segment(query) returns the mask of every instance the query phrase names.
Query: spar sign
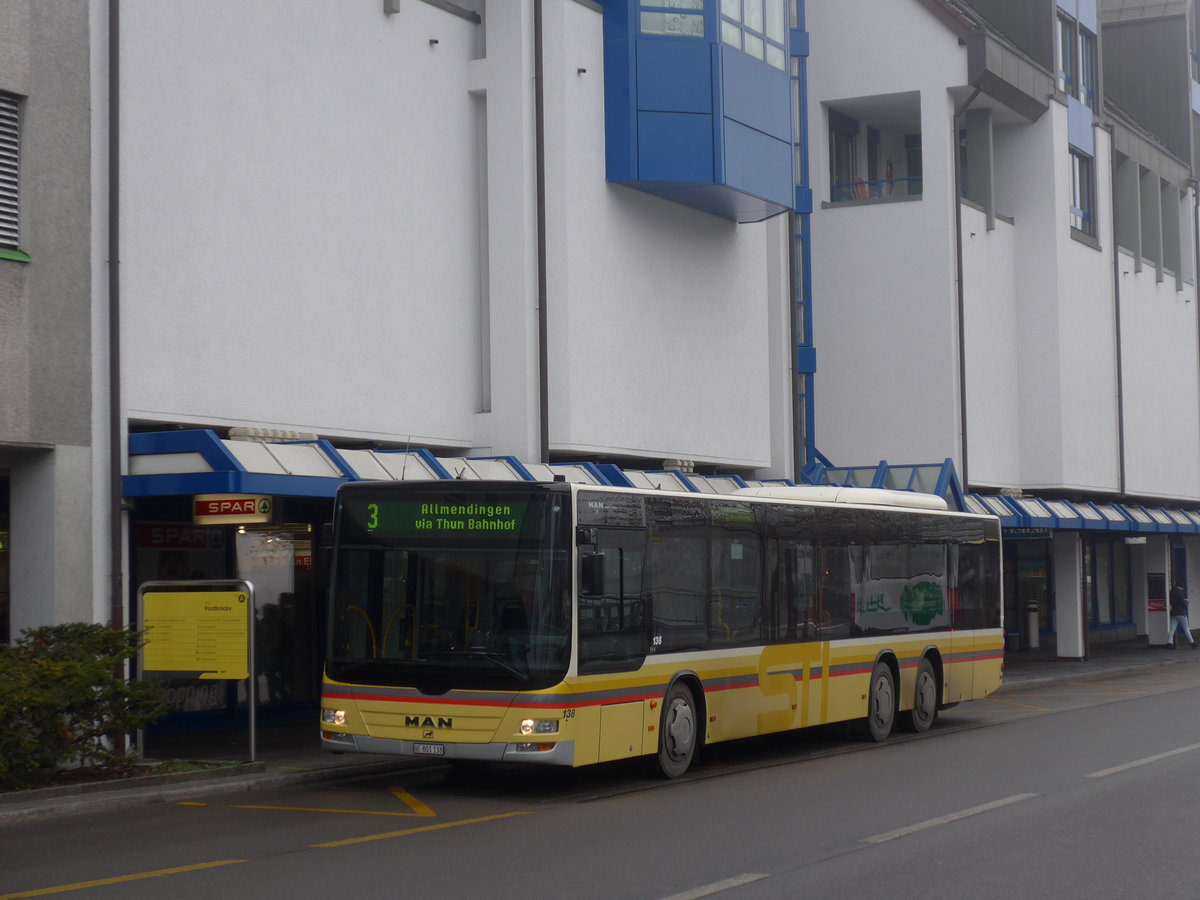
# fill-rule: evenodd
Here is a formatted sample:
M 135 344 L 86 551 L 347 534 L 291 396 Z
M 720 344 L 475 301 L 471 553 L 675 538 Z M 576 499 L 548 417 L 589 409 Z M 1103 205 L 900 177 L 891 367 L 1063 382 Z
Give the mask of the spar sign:
M 270 522 L 272 518 L 272 500 L 270 496 L 236 494 L 209 494 L 193 496 L 193 520 L 196 525 L 249 524 Z

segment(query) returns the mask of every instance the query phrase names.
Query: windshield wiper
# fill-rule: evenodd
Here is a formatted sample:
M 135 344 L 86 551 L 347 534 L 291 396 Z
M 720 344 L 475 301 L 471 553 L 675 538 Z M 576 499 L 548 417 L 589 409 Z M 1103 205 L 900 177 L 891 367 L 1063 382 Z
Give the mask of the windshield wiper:
M 465 650 L 457 652 L 457 656 L 470 659 L 483 659 L 490 662 L 507 673 L 512 675 L 521 681 L 529 680 L 529 674 L 518 669 L 508 663 L 498 655 L 487 651 Z

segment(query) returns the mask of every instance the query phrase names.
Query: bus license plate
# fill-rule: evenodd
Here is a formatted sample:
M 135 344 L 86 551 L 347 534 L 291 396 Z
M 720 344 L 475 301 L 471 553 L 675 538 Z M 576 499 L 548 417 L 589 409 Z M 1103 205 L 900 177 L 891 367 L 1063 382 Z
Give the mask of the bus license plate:
M 445 749 L 444 744 L 418 743 L 413 743 L 412 752 L 416 755 L 424 755 L 443 756 Z

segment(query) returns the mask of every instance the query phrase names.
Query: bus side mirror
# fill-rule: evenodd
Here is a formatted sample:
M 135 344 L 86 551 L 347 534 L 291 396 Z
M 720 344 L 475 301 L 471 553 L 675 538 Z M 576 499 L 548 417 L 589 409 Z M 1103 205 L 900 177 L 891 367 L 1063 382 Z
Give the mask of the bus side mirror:
M 575 540 L 576 546 L 593 546 L 597 544 L 599 540 L 598 530 L 593 527 L 577 526 Z
M 600 553 L 586 553 L 580 555 L 580 593 L 584 595 L 598 596 L 604 593 L 604 569 L 605 555 Z

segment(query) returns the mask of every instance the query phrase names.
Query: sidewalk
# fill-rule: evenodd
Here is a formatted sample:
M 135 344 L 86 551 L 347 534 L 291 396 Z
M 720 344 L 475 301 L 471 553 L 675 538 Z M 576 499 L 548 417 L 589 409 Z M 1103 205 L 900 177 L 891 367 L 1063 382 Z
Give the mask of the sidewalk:
M 146 777 L 130 780 L 0 793 L 0 829 L 16 821 L 128 808 L 159 802 L 177 802 L 198 794 L 235 793 L 321 781 L 360 777 L 431 765 L 427 761 L 381 755 L 349 754 L 335 755 L 320 748 L 315 720 L 257 726 L 255 762 L 236 767 Z M 1005 681 L 1000 693 L 1061 681 L 1105 678 L 1166 665 L 1200 665 L 1200 651 L 1190 652 L 1183 643 L 1177 651 L 1147 646 L 1145 637 L 1133 641 L 1092 646 L 1089 660 L 1057 659 L 1052 650 L 1009 652 L 1005 662 Z M 250 736 L 246 727 L 233 731 L 207 732 L 165 736 L 147 741 L 147 758 L 167 759 L 248 761 Z

